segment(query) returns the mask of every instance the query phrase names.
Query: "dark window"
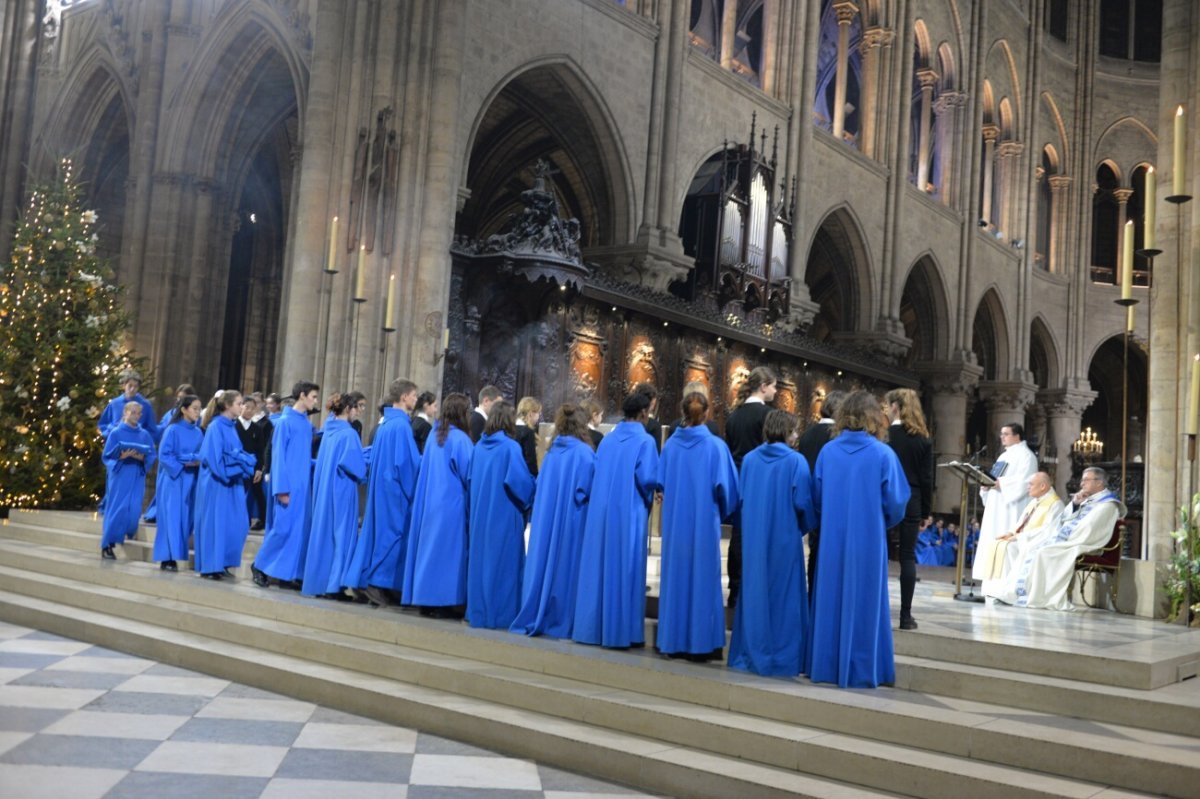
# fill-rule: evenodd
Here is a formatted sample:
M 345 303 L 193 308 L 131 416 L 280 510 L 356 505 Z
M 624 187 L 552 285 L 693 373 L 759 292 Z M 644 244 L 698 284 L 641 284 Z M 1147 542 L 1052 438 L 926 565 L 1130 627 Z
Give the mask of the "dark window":
M 1045 10 L 1045 28 L 1049 34 L 1063 42 L 1067 41 L 1068 19 L 1068 5 L 1067 0 L 1048 0 Z
M 1130 7 L 1129 0 L 1102 0 L 1101 4 L 1099 24 L 1099 51 L 1101 55 L 1122 58 L 1128 58 L 1128 38 Z
M 1114 192 L 1119 186 L 1116 176 L 1108 165 L 1104 164 L 1098 169 L 1096 177 L 1097 190 L 1093 197 L 1092 250 L 1093 280 L 1111 283 L 1116 282 L 1116 271 L 1118 256 L 1117 249 L 1119 210 Z
M 1134 32 L 1134 60 L 1146 62 L 1159 62 L 1161 53 L 1162 23 L 1162 0 L 1138 0 L 1135 11 Z

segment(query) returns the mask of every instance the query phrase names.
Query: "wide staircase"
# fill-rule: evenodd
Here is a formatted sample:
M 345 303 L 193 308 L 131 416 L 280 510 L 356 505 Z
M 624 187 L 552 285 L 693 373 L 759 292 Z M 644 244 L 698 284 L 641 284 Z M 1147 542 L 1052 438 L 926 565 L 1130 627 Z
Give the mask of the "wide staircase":
M 98 557 L 100 523 L 90 514 L 16 510 L 0 529 L 0 618 L 323 704 L 660 793 L 680 797 L 886 796 L 969 797 L 1039 797 L 1200 796 L 1200 680 L 1188 680 L 1200 661 L 1200 632 L 1180 630 L 1166 645 L 1081 654 L 953 636 L 950 632 L 896 632 L 897 686 L 875 690 L 842 690 L 798 680 L 763 679 L 724 668 L 661 659 L 650 650 L 614 651 L 489 631 L 400 611 L 302 597 L 293 592 L 258 588 L 247 577 L 213 584 L 188 571 L 166 574 L 148 559 L 155 528 L 145 526 L 114 563 Z

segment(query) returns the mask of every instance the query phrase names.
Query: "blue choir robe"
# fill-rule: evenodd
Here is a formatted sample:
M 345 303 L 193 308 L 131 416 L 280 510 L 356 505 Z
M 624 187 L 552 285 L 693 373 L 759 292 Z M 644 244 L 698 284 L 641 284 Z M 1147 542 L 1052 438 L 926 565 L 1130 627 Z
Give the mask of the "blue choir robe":
M 942 540 L 938 548 L 938 557 L 939 561 L 938 565 L 956 567 L 958 542 L 958 536 L 956 532 L 946 530 L 943 535 Z
M 803 535 L 816 527 L 810 471 L 805 457 L 783 443 L 764 443 L 744 457 L 740 474 L 742 497 L 742 585 L 735 611 L 728 660 L 730 667 L 767 676 L 794 677 L 803 672 L 804 642 L 809 635 L 810 617 L 804 566 Z
M 521 607 L 509 630 L 531 636 L 544 635 L 555 638 L 571 637 L 578 578 L 580 548 L 595 465 L 595 454 L 590 445 L 575 437 L 558 435 L 551 445 L 540 468 L 530 525 L 529 549 L 522 582 Z
M 507 629 L 516 617 L 520 604 L 525 557 L 524 531 L 526 518 L 534 497 L 536 483 L 527 466 L 520 445 L 505 433 L 498 431 L 483 435 L 474 448 L 469 475 L 469 547 L 466 619 L 472 627 Z
M 401 409 L 388 406 L 372 440 L 367 506 L 352 558 L 343 577 L 344 586 L 359 589 L 371 586 L 401 592 L 405 548 L 420 460 L 408 414 Z
M 367 468 L 360 436 L 349 422 L 335 417 L 326 421 L 322 443 L 313 472 L 311 529 L 303 576 L 303 594 L 310 595 L 338 593 L 342 590 L 344 576 L 355 549 L 359 516 L 359 500 L 358 485 L 366 481 Z
M 273 523 L 274 508 L 275 504 L 270 484 L 270 475 L 269 472 L 264 475 L 264 490 L 266 501 L 266 506 L 264 524 L 264 529 L 269 529 Z M 273 439 L 273 431 L 279 420 L 282 415 L 282 410 L 269 415 Z M 269 453 L 271 444 L 269 440 L 266 447 Z M 263 464 L 269 466 L 269 464 Z
M 311 520 L 311 504 L 312 452 L 314 429 L 305 414 L 289 407 L 283 410 L 273 432 L 270 488 L 271 522 L 266 529 L 263 542 L 255 558 L 255 567 L 271 577 L 284 581 L 298 581 L 303 573 Z M 290 497 L 286 507 L 278 498 L 285 493 Z
M 245 478 L 253 475 L 255 458 L 245 451 L 235 429 L 236 421 L 221 415 L 213 418 L 205 432 L 200 451 L 201 466 L 196 495 L 194 569 L 201 574 L 220 573 L 223 569 L 239 566 L 250 524 L 245 511 Z
M 635 421 L 624 421 L 601 440 L 596 456 L 596 467 L 582 542 L 572 639 L 581 643 L 621 648 L 644 644 L 647 525 L 654 494 L 659 488 L 659 457 L 656 445 L 643 424 Z
M 405 557 L 402 603 L 425 607 L 448 607 L 465 605 L 467 598 L 467 562 L 468 480 L 474 448 L 469 435 L 456 427 L 450 427 L 444 443 L 438 443 L 437 431 L 444 422 L 439 420 L 427 440 L 420 466 Z
M 935 526 L 931 525 L 919 531 L 915 549 L 915 554 L 918 565 L 940 565 L 938 550 L 938 534 Z
M 104 502 L 101 549 L 123 542 L 136 534 L 141 515 L 147 469 L 155 462 L 155 451 L 153 439 L 146 430 L 123 423 L 119 423 L 109 430 L 102 458 L 106 468 L 107 481 Z M 134 450 L 144 456 L 144 461 L 131 457 L 121 458 L 123 450 Z
M 663 486 L 661 582 L 656 647 L 665 654 L 683 653 L 709 655 L 723 648 L 725 641 L 725 621 L 721 580 L 721 523 L 738 509 L 740 497 L 736 468 L 727 445 L 704 425 L 679 428 L 662 447 L 659 482 Z
M 193 530 L 196 486 L 200 467 L 189 467 L 185 464 L 198 461 L 204 435 L 198 425 L 184 419 L 166 428 L 159 445 L 159 466 L 155 492 L 158 520 L 153 551 L 154 561 L 183 561 L 188 559 L 190 538 Z
M 139 420 L 139 426 L 151 435 L 152 443 L 157 444 L 160 438 L 161 432 L 159 425 L 155 421 L 156 417 L 151 403 L 141 394 L 137 393 L 132 400 L 127 400 L 123 393 L 108 403 L 98 419 L 97 425 L 101 434 L 107 436 L 111 429 L 122 423 L 125 405 L 129 402 L 137 402 L 142 408 L 142 413 Z
M 173 406 L 165 412 L 158 422 L 158 440 L 161 445 L 161 440 L 175 414 L 176 410 Z M 156 489 L 149 505 L 146 509 L 143 516 L 144 520 L 148 523 L 156 523 L 157 517 L 157 482 Z M 157 479 L 161 479 L 162 457 L 160 450 L 159 459 L 159 471 Z M 143 407 L 143 413 L 145 413 L 145 407 Z
M 806 671 L 814 682 L 831 682 L 843 687 L 873 687 L 896 680 L 888 591 L 887 530 L 903 521 L 911 491 L 900 462 L 891 448 L 864 431 L 845 430 L 830 441 L 819 454 L 814 477 L 814 495 L 820 522 L 820 542 L 817 571 L 820 575 L 813 598 L 812 627 L 806 654 Z

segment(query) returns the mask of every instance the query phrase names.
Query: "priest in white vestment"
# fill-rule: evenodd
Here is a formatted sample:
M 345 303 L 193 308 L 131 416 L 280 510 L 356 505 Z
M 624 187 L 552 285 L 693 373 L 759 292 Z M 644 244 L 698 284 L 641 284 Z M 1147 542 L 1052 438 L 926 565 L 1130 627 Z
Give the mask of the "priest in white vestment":
M 1005 580 L 1012 572 L 1016 564 L 1020 562 L 1022 550 L 1028 551 L 1044 537 L 1055 533 L 1065 505 L 1054 489 L 1050 476 L 1045 472 L 1037 472 L 1029 479 L 1028 492 L 1031 498 L 1023 510 L 1017 526 L 1011 531 L 997 537 L 997 547 L 1002 542 L 1007 542 L 1004 553 L 1003 569 L 996 579 L 984 579 L 982 589 L 985 596 L 993 596 L 1004 589 Z
M 992 594 L 997 600 L 1020 607 L 1072 610 L 1074 606 L 1067 600 L 1068 589 L 1075 570 L 1075 561 L 1079 555 L 1102 547 L 1109 542 L 1116 522 L 1125 515 L 1126 509 L 1117 496 L 1107 489 L 1107 474 L 1097 467 L 1090 467 L 1083 472 L 1080 490 L 1066 509 L 1057 528 L 1020 549 L 1020 559 L 1002 581 L 1002 586 Z
M 993 476 L 999 475 L 994 486 L 979 489 L 985 508 L 976 553 L 972 568 L 972 577 L 978 581 L 988 578 L 987 565 L 991 563 L 991 553 L 997 537 L 1014 530 L 1019 522 L 1023 508 L 1028 502 L 1028 482 L 1037 471 L 1037 457 L 1023 440 L 1023 429 L 1020 424 L 1012 423 L 1002 426 L 1000 435 L 1001 443 L 1005 448 L 992 469 Z

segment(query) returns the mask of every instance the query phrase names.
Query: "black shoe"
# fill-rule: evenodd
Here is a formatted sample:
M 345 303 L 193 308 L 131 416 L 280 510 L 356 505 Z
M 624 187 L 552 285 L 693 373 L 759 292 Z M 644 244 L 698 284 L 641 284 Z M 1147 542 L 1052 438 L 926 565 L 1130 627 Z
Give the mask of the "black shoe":
M 173 560 L 168 560 L 160 563 L 160 569 L 164 571 L 173 572 L 178 572 L 177 562 Z
M 223 576 L 222 572 L 217 572 L 213 573 L 204 573 L 200 576 L 204 577 L 202 578 L 218 581 L 222 580 Z
M 385 590 L 381 588 L 373 586 L 367 586 L 361 593 L 365 593 L 366 597 L 372 604 L 382 607 L 387 607 L 395 604 Z
M 899 629 L 904 630 L 918 630 L 918 625 L 913 617 L 909 616 L 909 617 L 900 619 L 899 625 Z
M 112 544 L 101 549 L 101 555 L 102 559 L 109 560 L 116 560 L 115 552 Z
M 253 582 L 257 585 L 264 588 L 269 587 L 270 582 L 266 574 L 259 569 L 256 565 L 252 564 L 251 568 L 252 572 Z
M 283 589 L 298 591 L 302 590 L 302 582 L 299 580 L 292 580 L 288 581 L 279 581 L 279 587 Z
M 231 571 L 229 567 L 225 567 L 223 570 L 223 575 L 231 579 L 236 579 L 235 574 Z
M 259 520 L 254 520 L 249 529 L 255 531 L 263 530 L 265 525 L 263 521 Z

